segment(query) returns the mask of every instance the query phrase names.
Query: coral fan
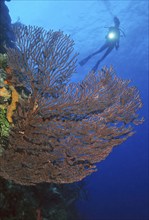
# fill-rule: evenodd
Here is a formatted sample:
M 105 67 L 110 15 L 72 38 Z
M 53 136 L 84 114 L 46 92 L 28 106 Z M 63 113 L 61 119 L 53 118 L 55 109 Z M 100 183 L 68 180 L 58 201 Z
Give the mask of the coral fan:
M 73 41 L 61 32 L 46 31 L 41 28 L 21 25 L 14 25 L 14 31 L 16 38 L 16 49 L 7 48 L 8 61 L 8 65 L 12 70 L 12 77 L 10 81 L 14 88 L 24 88 L 20 90 L 21 98 L 17 105 L 16 110 L 12 116 L 13 124 L 10 131 L 7 146 L 0 158 L 0 175 L 6 179 L 9 179 L 23 185 L 33 185 L 42 182 L 65 183 L 69 183 L 81 180 L 88 175 L 96 171 L 95 163 L 105 159 L 111 151 L 113 147 L 120 144 L 133 134 L 133 125 L 142 123 L 143 119 L 138 119 L 137 111 L 143 106 L 137 88 L 133 87 L 129 85 L 130 81 L 121 79 L 117 77 L 113 69 L 104 68 L 96 74 L 93 72 L 88 74 L 82 82 L 78 83 L 70 83 L 69 80 L 75 70 L 76 55 L 72 55 L 73 47 Z M 28 90 L 28 95 L 24 96 L 24 90 Z

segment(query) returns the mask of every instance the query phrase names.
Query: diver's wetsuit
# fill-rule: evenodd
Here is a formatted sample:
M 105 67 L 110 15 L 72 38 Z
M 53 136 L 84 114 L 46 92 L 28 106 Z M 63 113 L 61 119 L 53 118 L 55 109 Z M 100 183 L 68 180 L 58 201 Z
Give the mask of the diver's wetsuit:
M 106 36 L 106 41 L 104 45 L 97 51 L 93 53 L 84 59 L 79 63 L 81 66 L 85 64 L 88 60 L 97 54 L 101 52 L 107 48 L 106 52 L 105 53 L 101 58 L 102 59 L 98 60 L 94 67 L 91 69 L 94 71 L 96 71 L 100 63 L 113 49 L 115 46 L 116 50 L 117 50 L 119 46 L 119 42 L 120 34 L 119 25 L 114 24 L 116 25 L 114 27 L 110 27 L 109 30 L 108 34 Z M 109 34 L 112 32 L 116 33 L 114 38 L 109 38 Z

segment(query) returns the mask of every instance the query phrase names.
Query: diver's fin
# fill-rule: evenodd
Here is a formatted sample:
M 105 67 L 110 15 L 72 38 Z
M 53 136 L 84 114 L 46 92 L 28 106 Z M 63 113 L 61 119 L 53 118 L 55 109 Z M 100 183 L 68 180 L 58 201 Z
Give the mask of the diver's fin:
M 91 71 L 96 72 L 97 69 L 101 61 L 99 60 L 92 69 Z
M 87 63 L 90 58 L 93 56 L 90 55 L 78 63 L 81 65 L 82 66 Z

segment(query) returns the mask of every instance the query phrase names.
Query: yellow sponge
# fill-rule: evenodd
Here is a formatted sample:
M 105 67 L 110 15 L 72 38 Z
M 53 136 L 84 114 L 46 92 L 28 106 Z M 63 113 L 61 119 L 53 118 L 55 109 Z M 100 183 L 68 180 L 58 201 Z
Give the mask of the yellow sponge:
M 7 119 L 11 124 L 13 122 L 12 118 L 13 112 L 16 108 L 16 104 L 19 100 L 19 94 L 18 93 L 12 85 L 9 86 L 9 87 L 12 92 L 12 100 L 10 105 L 8 106 L 7 111 Z

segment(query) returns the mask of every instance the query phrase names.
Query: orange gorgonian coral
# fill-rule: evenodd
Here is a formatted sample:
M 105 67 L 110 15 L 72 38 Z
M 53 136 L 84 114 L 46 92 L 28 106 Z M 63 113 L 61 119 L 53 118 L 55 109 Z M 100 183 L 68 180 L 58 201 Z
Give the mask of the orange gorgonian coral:
M 13 125 L 10 131 L 7 144 L 3 153 L 0 157 L 0 175 L 6 179 L 12 180 L 17 183 L 25 185 L 32 185 L 42 182 L 65 183 L 69 183 L 81 180 L 96 170 L 96 163 L 106 158 L 111 151 L 113 147 L 119 145 L 134 133 L 133 126 L 142 123 L 143 120 L 138 118 L 137 112 L 142 106 L 141 100 L 137 88 L 129 85 L 130 81 L 119 79 L 112 68 L 104 68 L 97 73 L 89 73 L 82 82 L 76 83 L 70 83 L 69 80 L 75 70 L 76 55 L 72 55 L 73 47 L 73 41 L 61 32 L 46 31 L 41 28 L 21 25 L 15 25 L 14 30 L 17 40 L 15 49 L 7 48 L 8 64 L 12 71 L 12 76 L 10 82 L 17 91 L 19 91 L 20 97 L 17 103 L 17 107 L 12 116 Z

